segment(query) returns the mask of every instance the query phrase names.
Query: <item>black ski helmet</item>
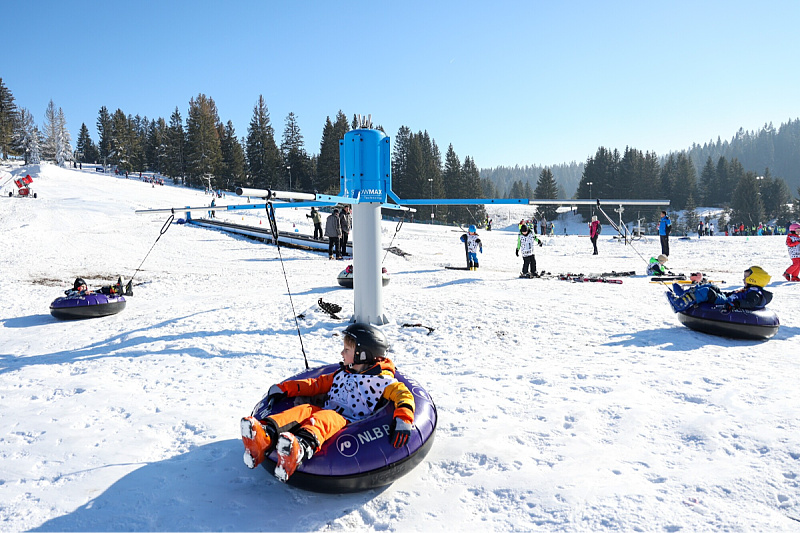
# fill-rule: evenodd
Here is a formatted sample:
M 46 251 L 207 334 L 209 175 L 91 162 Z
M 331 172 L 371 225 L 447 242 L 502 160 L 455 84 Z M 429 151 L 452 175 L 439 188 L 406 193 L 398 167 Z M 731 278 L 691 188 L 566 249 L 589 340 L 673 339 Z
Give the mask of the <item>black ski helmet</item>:
M 356 364 L 369 363 L 373 363 L 377 358 L 385 356 L 388 346 L 388 340 L 384 333 L 378 328 L 370 324 L 354 323 L 346 328 L 342 334 L 354 340 L 356 344 L 354 362 Z
M 78 277 L 74 282 L 73 289 L 77 290 L 80 286 L 85 285 L 86 285 L 86 283 L 82 278 Z

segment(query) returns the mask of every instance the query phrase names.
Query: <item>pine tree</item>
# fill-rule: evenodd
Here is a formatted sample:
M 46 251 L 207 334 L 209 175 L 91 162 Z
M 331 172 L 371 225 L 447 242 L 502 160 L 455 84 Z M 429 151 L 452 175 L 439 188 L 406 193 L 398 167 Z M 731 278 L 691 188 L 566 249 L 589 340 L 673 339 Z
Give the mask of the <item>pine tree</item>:
M 14 148 L 14 140 L 15 132 L 19 127 L 19 112 L 17 108 L 13 94 L 4 84 L 2 78 L 0 78 L 0 151 L 3 159 L 7 159 L 9 154 L 14 155 L 18 153 Z
M 678 172 L 677 164 L 677 160 L 674 154 L 670 154 L 664 162 L 661 168 L 660 175 L 660 188 L 662 198 L 672 199 L 676 181 Z
M 777 218 L 785 211 L 783 207 L 791 201 L 791 195 L 788 187 L 783 179 L 772 177 L 769 168 L 766 168 L 763 175 L 757 178 L 760 193 L 764 210 L 764 217 L 769 220 Z
M 744 223 L 748 227 L 756 226 L 763 221 L 764 213 L 763 207 L 755 174 L 751 172 L 747 172 L 740 179 L 733 193 L 732 200 L 732 209 L 731 220 L 736 224 Z
M 174 182 L 179 181 L 183 182 L 186 173 L 185 166 L 185 141 L 186 139 L 181 115 L 177 107 L 171 115 L 167 135 L 165 151 L 166 153 L 166 165 L 164 171 L 166 175 L 172 178 Z
M 98 146 L 99 158 L 98 158 L 105 166 L 108 162 L 108 158 L 111 151 L 111 142 L 113 127 L 111 116 L 107 108 L 103 105 L 98 112 L 97 127 L 99 138 Z
M 25 164 L 39 164 L 40 160 L 40 142 L 38 129 L 36 128 L 33 116 L 26 108 L 19 109 L 19 119 L 14 140 L 15 152 L 22 154 L 24 158 Z
M 526 195 L 525 186 L 527 184 L 529 189 L 529 185 L 527 182 L 524 186 L 521 180 L 518 180 L 513 182 L 509 192 L 508 198 L 514 199 L 515 198 L 526 198 L 530 199 L 530 196 Z
M 722 195 L 719 185 L 716 168 L 710 156 L 709 156 L 701 172 L 700 182 L 703 193 L 701 197 L 704 206 L 717 206 L 721 204 L 720 199 Z
M 317 162 L 317 175 L 318 179 L 317 188 L 320 192 L 327 194 L 335 194 L 339 181 L 339 139 L 335 138 L 333 122 L 327 116 L 323 130 L 321 139 L 319 156 Z
M 121 109 L 117 109 L 114 113 L 111 119 L 111 125 L 109 135 L 109 152 L 107 158 L 108 165 L 116 166 L 120 172 L 129 172 L 133 169 L 131 165 L 132 139 L 133 134 L 130 128 L 130 124 L 126 115 Z
M 396 136 L 393 148 L 391 165 L 392 181 L 393 191 L 401 198 L 413 198 L 409 194 L 412 190 L 409 178 L 410 173 L 409 166 L 409 159 L 411 147 L 412 134 L 409 128 L 401 125 Z
M 467 188 L 467 198 L 474 199 L 481 198 L 482 192 L 480 184 L 480 173 L 473 159 L 469 156 L 465 156 L 464 163 L 462 169 L 464 176 L 464 182 Z M 468 209 L 471 215 L 472 223 L 478 224 L 483 222 L 486 218 L 485 206 L 481 205 L 477 205 L 474 209 Z
M 634 148 L 626 147 L 621 160 L 618 174 L 618 178 L 615 184 L 615 189 L 617 192 L 614 197 L 621 198 L 632 198 L 636 197 L 635 192 L 637 189 L 637 184 L 641 170 L 643 158 L 642 152 Z
M 41 146 L 43 142 L 43 137 L 37 126 L 34 125 L 29 141 L 28 148 L 28 156 L 26 160 L 27 164 L 37 165 L 41 163 L 42 155 Z
M 531 187 L 530 182 L 526 181 L 522 190 L 522 198 L 529 199 L 529 200 L 535 198 L 536 194 L 535 196 L 534 190 Z
M 678 154 L 676 162 L 676 170 L 672 193 L 670 197 L 672 206 L 676 209 L 683 209 L 686 205 L 689 196 L 697 197 L 696 174 L 694 166 L 690 158 L 683 152 Z
M 66 124 L 66 119 L 64 114 L 62 108 L 59 108 L 56 115 L 57 119 L 56 152 L 56 161 L 59 166 L 65 166 L 66 163 L 73 160 L 73 151 L 71 145 L 71 136 Z
M 659 177 L 660 171 L 660 166 L 657 154 L 649 151 L 645 153 L 639 178 L 637 181 L 637 192 L 636 196 L 639 198 L 649 198 L 658 194 L 660 187 L 660 181 Z
M 84 163 L 96 163 L 99 158 L 99 155 L 97 147 L 92 140 L 89 133 L 88 128 L 85 123 L 82 123 L 79 133 L 76 148 L 79 162 Z
M 576 197 L 580 199 L 588 199 L 607 198 L 613 196 L 612 192 L 615 186 L 613 181 L 614 177 L 617 173 L 615 166 L 615 153 L 618 157 L 618 151 L 611 152 L 603 147 L 599 147 L 594 157 L 589 157 L 584 166 L 583 174 L 576 193 Z M 578 209 L 587 221 L 592 210 L 589 207 Z
M 290 112 L 286 119 L 285 126 L 280 149 L 284 166 L 286 169 L 286 185 L 289 190 L 298 190 L 312 193 L 315 188 L 311 178 L 310 162 L 304 146 L 304 141 L 294 113 Z
M 249 127 L 246 143 L 246 154 L 251 186 L 256 188 L 265 189 L 272 188 L 279 183 L 280 171 L 282 164 L 281 156 L 274 138 L 274 131 L 271 124 L 269 111 L 262 95 L 260 95 L 254 109 Z
M 685 205 L 685 217 L 686 225 L 685 232 L 688 233 L 692 232 L 696 230 L 699 223 L 699 217 L 696 210 L 696 205 L 693 194 L 690 194 L 687 199 Z
M 133 117 L 128 115 L 129 128 L 131 135 L 131 166 L 132 170 L 140 172 L 147 168 L 147 157 L 146 153 L 147 143 L 147 133 L 149 120 L 145 117 L 137 115 Z
M 450 144 L 446 153 L 442 178 L 446 197 L 452 199 L 462 198 L 461 191 L 466 188 L 463 182 L 463 178 L 460 160 L 455 152 L 452 144 Z M 447 213 L 444 218 L 448 223 L 452 223 L 462 218 L 461 206 L 447 206 Z
M 232 186 L 243 183 L 245 176 L 245 160 L 244 151 L 236 135 L 232 121 L 229 120 L 224 128 L 221 124 L 218 127 L 220 137 L 221 155 L 220 181 L 223 183 L 226 190 L 231 190 Z
M 547 167 L 541 173 L 535 190 L 533 193 L 534 198 L 539 199 L 557 199 L 558 192 L 556 183 L 552 173 Z M 544 215 L 547 220 L 554 220 L 557 216 L 557 210 L 558 206 L 552 205 L 544 205 L 539 208 L 540 212 Z
M 729 163 L 726 158 L 721 156 L 717 162 L 716 169 L 716 181 L 717 187 L 715 193 L 716 198 L 718 201 L 719 205 L 729 205 L 730 203 L 732 189 L 735 187 L 736 183 L 731 183 Z
M 45 116 L 43 128 L 44 140 L 42 148 L 42 155 L 45 160 L 55 160 L 57 147 L 56 146 L 57 138 L 59 134 L 59 129 L 57 113 L 54 102 L 50 100 L 45 112 Z
M 186 139 L 186 165 L 187 185 L 195 187 L 202 186 L 209 186 L 213 189 L 220 188 L 218 174 L 221 157 L 221 150 L 217 127 L 220 121 L 214 100 L 201 93 L 195 98 L 190 99 L 187 118 Z

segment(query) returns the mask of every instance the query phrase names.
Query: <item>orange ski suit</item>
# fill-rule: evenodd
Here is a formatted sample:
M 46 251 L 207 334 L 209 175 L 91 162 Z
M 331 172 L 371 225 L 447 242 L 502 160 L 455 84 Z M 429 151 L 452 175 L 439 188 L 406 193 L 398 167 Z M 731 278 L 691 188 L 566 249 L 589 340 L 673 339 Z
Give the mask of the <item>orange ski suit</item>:
M 306 396 L 311 397 L 325 394 L 325 403 L 322 407 L 308 403 L 297 405 L 282 412 L 270 415 L 266 422 L 275 424 L 278 434 L 285 431 L 296 433 L 302 429 L 316 437 L 316 453 L 326 440 L 343 428 L 350 422 L 366 418 L 382 405 L 383 400 L 393 401 L 395 407 L 393 416 L 412 424 L 414 419 L 415 402 L 412 394 L 405 385 L 394 377 L 395 368 L 393 362 L 386 358 L 381 358 L 371 367 L 360 373 L 353 372 L 342 364 L 339 369 L 332 373 L 313 378 L 286 381 L 278 384 L 279 388 L 290 397 Z

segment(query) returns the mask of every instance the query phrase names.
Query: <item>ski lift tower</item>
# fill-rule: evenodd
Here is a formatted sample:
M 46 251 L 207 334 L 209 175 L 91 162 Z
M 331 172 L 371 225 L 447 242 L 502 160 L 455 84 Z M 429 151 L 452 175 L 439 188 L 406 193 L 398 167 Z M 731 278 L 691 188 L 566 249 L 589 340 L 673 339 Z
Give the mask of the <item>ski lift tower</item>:
M 354 314 L 353 321 L 381 325 L 388 323 L 389 319 L 384 312 L 381 267 L 379 259 L 381 247 L 381 205 L 385 203 L 391 187 L 391 158 L 389 137 L 381 131 L 371 128 L 371 116 L 359 117 L 359 129 L 348 131 L 340 142 L 340 196 L 353 198 L 353 250 Z

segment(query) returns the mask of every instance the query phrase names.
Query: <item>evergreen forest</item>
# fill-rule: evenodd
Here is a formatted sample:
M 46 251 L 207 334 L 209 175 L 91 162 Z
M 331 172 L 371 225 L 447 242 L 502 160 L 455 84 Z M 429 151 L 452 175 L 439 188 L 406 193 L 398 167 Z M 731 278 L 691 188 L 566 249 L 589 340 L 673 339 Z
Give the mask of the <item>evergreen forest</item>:
M 662 157 L 627 146 L 623 151 L 601 147 L 582 164 L 574 162 L 550 166 L 521 166 L 480 169 L 472 156 L 459 157 L 451 143 L 444 153 L 425 130 L 415 132 L 403 125 L 392 139 L 392 188 L 402 198 L 529 198 L 670 199 L 670 211 L 692 210 L 697 206 L 723 208 L 729 220 L 748 223 L 800 217 L 798 201 L 800 182 L 800 119 L 775 128 L 770 123 L 757 132 L 739 131 L 729 142 L 719 139 Z M 81 124 L 74 149 L 63 111 L 50 101 L 40 130 L 29 110 L 17 107 L 13 94 L 0 77 L 0 152 L 3 158 L 17 157 L 28 163 L 52 161 L 60 165 L 84 163 L 102 164 L 122 171 L 158 173 L 186 186 L 231 190 L 236 187 L 268 188 L 332 194 L 339 192 L 339 140 L 357 124 L 355 115 L 350 119 L 340 110 L 321 125 L 319 148 L 309 148 L 293 112 L 284 117 L 282 128 L 274 123 L 263 95 L 256 99 L 247 129 L 241 137 L 230 120 L 221 120 L 214 99 L 202 93 L 191 99 L 184 113 L 177 105 L 169 117 L 150 118 L 100 106 L 94 126 L 97 142 L 85 122 Z M 486 215 L 483 206 L 418 206 L 415 218 L 444 223 L 481 223 Z M 555 206 L 540 210 L 547 219 L 555 218 Z M 644 212 L 651 219 L 660 208 Z

